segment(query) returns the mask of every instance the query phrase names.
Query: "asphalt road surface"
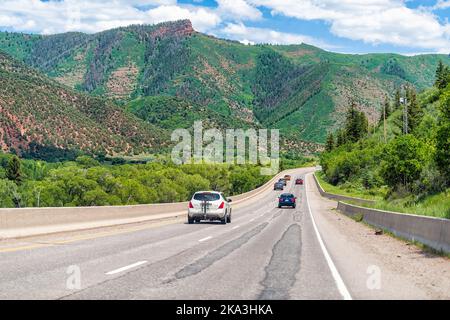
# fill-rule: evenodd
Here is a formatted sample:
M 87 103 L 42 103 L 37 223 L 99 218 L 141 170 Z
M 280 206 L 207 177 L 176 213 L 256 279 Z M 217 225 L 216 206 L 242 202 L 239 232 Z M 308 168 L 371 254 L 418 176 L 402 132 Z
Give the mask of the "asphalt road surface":
M 185 219 L 168 223 L 155 223 L 77 233 L 33 238 L 0 243 L 0 299 L 273 299 L 369 299 L 450 298 L 450 272 L 448 259 L 438 257 L 428 258 L 416 248 L 406 247 L 404 243 L 388 236 L 374 236 L 371 229 L 333 211 L 335 203 L 321 198 L 312 180 L 311 169 L 297 169 L 284 191 L 294 193 L 298 198 L 297 209 L 277 208 L 277 196 L 282 192 L 269 190 L 256 200 L 233 209 L 232 224 L 208 223 L 188 225 Z M 306 178 L 306 186 L 296 186 L 293 181 L 299 177 Z M 402 261 L 397 256 L 409 253 L 414 262 Z M 422 272 L 422 277 L 415 276 L 414 272 Z

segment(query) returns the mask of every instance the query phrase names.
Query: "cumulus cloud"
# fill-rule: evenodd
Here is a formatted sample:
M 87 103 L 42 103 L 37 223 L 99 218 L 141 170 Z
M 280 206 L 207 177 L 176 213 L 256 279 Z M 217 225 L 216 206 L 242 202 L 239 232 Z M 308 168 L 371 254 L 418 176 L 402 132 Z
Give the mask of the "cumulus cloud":
M 271 10 L 272 15 L 282 15 L 304 20 L 324 20 L 330 24 L 330 31 L 337 36 L 373 44 L 386 43 L 402 46 L 408 46 L 446 52 L 450 51 L 449 22 L 442 24 L 434 14 L 428 10 L 408 8 L 403 0 L 304 0 L 300 1 L 294 0 L 249 0 L 250 3 L 256 6 L 264 6 Z M 437 4 L 442 8 L 448 5 L 448 1 L 441 1 Z
M 221 21 L 220 16 L 212 10 L 205 7 L 187 6 L 178 6 L 176 0 L 133 0 L 129 1 L 121 0 L 110 1 L 104 0 L 71 0 L 43 2 L 39 0 L 2 0 L 0 15 L 0 26 L 17 31 L 23 31 L 47 34 L 71 31 L 80 31 L 90 33 L 97 32 L 112 28 L 134 24 L 150 24 L 181 19 L 190 19 L 197 30 L 205 31 L 218 25 Z
M 248 27 L 241 23 L 227 23 L 226 27 L 222 31 L 222 33 L 230 38 L 237 40 L 245 44 L 265 43 L 276 44 L 297 44 L 306 43 L 318 46 L 322 48 L 333 48 L 333 46 L 321 41 L 305 35 L 280 32 L 265 28 Z
M 228 19 L 235 20 L 260 20 L 262 17 L 262 13 L 256 8 L 244 0 L 216 0 L 218 4 L 218 12 L 224 17 Z
M 434 10 L 440 10 L 450 8 L 450 0 L 438 0 L 436 4 L 431 8 Z
M 203 5 L 203 1 L 199 0 L 190 5 L 177 3 L 177 0 L 50 0 L 45 2 L 38 0 L 0 0 L 0 28 L 18 31 L 47 34 L 77 31 L 92 33 L 130 24 L 150 24 L 181 19 L 190 19 L 195 29 L 201 32 L 231 37 L 247 43 L 261 42 L 268 43 L 293 43 L 306 42 L 326 48 L 333 48 L 322 41 L 301 34 L 280 32 L 264 27 L 258 28 L 246 26 L 247 22 L 260 22 L 263 27 L 271 21 L 262 15 L 261 8 L 269 9 L 273 16 L 280 15 L 301 20 L 321 20 L 327 23 L 332 34 L 342 38 L 362 41 L 369 44 L 391 44 L 422 50 L 448 53 L 450 49 L 450 24 L 446 18 L 444 22 L 436 16 L 436 12 L 450 7 L 450 0 L 438 0 L 427 7 L 422 6 L 414 9 L 406 7 L 407 0 L 241 0 L 216 0 L 218 6 L 212 7 Z

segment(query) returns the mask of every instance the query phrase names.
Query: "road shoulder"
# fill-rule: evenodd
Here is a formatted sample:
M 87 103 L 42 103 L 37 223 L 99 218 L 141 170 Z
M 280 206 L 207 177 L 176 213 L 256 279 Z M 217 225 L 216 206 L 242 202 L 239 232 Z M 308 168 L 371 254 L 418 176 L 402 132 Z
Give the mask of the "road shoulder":
M 448 258 L 438 256 L 427 253 L 415 246 L 387 235 L 376 235 L 373 229 L 368 226 L 353 220 L 335 210 L 337 202 L 321 197 L 311 175 L 308 175 L 306 180 L 307 186 L 307 193 L 313 215 L 326 246 L 354 299 L 450 299 L 450 262 Z

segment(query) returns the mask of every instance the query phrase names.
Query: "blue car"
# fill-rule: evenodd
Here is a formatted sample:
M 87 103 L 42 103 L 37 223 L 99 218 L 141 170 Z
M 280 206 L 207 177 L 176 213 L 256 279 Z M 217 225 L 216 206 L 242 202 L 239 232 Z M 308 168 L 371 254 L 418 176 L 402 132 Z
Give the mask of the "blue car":
M 283 184 L 279 182 L 278 182 L 274 184 L 274 190 L 284 190 L 284 184 Z
M 293 194 L 285 193 L 286 194 L 281 194 L 279 197 L 278 208 L 281 208 L 285 206 L 296 208 L 296 199 L 297 199 Z

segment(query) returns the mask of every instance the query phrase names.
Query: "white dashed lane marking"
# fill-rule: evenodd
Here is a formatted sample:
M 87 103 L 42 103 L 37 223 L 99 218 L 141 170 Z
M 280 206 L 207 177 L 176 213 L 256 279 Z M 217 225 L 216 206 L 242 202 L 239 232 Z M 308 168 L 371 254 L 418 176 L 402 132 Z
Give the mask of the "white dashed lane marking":
M 131 269 L 144 264 L 148 262 L 146 261 L 139 261 L 139 262 L 123 267 L 106 273 L 106 275 L 111 275 L 126 271 L 127 270 Z
M 209 240 L 212 239 L 212 236 L 207 236 L 209 237 L 206 237 L 197 241 L 201 242 L 204 242 Z

